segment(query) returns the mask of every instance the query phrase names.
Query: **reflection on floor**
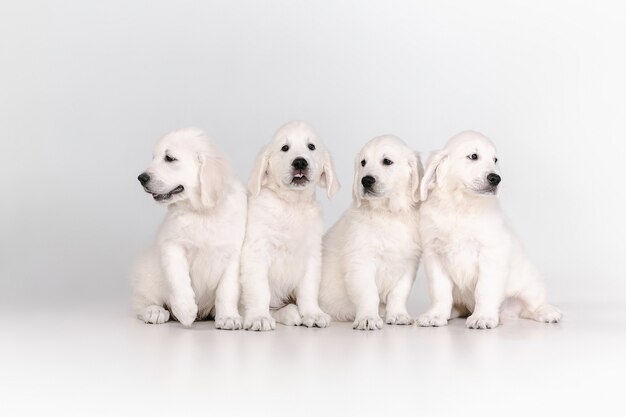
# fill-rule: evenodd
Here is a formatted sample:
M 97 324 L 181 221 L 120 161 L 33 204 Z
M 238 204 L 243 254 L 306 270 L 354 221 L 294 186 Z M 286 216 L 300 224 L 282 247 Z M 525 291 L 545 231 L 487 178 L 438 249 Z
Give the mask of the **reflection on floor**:
M 197 323 L 187 330 L 176 322 L 149 326 L 132 317 L 124 307 L 86 307 L 60 310 L 11 312 L 0 348 L 0 415 L 25 415 L 180 415 L 274 415 L 385 415 L 406 410 L 407 415 L 491 414 L 506 415 L 557 412 L 594 410 L 595 415 L 611 414 L 622 397 L 622 380 L 626 367 L 626 313 L 621 306 L 562 306 L 566 319 L 559 325 L 546 325 L 523 320 L 507 320 L 495 330 L 466 330 L 463 320 L 455 320 L 446 328 L 388 327 L 376 332 L 354 331 L 349 323 L 333 323 L 327 330 L 278 326 L 275 332 L 217 331 L 211 322 Z

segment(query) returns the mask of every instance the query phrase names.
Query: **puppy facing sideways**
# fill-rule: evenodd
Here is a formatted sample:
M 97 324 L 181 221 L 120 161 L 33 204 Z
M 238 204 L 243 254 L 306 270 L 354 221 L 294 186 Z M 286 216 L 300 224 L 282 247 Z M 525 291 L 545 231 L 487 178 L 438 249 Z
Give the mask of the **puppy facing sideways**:
M 387 135 L 373 138 L 356 157 L 353 192 L 353 204 L 327 233 L 323 241 L 323 268 L 320 292 L 320 306 L 338 321 L 353 320 L 353 329 L 366 330 L 382 329 L 383 321 L 379 314 L 379 306 L 387 324 L 412 324 L 413 320 L 407 311 L 406 303 L 417 272 L 421 252 L 418 231 L 419 182 L 423 171 L 419 156 L 396 137 Z
M 168 212 L 157 236 L 155 246 L 138 261 L 134 275 L 134 309 L 139 318 L 148 323 L 162 323 L 167 321 L 171 313 L 183 326 L 190 326 L 194 320 L 213 316 L 217 329 L 241 329 L 241 318 L 238 312 L 240 252 L 245 234 L 247 199 L 244 187 L 231 175 L 228 162 L 201 131 L 196 129 L 182 129 L 168 134 L 159 140 L 154 149 L 154 157 L 150 165 L 138 178 L 144 189 L 158 202 L 167 206 Z
M 275 134 L 272 141 L 259 154 L 248 185 L 250 191 L 247 229 L 242 254 L 242 293 L 245 312 L 244 329 L 260 331 L 274 330 L 276 321 L 286 325 L 299 325 L 325 327 L 329 324 L 331 318 L 320 309 L 318 299 L 321 270 L 321 241 L 324 227 L 321 206 L 315 199 L 316 184 L 325 187 L 330 199 L 339 189 L 330 155 L 309 125 L 299 120 L 282 126 Z
M 473 329 L 489 329 L 498 326 L 500 309 L 505 299 L 516 299 L 521 307 L 521 316 L 541 322 L 552 323 L 558 322 L 562 316 L 560 310 L 546 303 L 546 291 L 540 275 L 524 253 L 519 242 L 505 221 L 497 197 L 497 191 L 501 179 L 495 147 L 489 139 L 479 133 L 468 131 L 459 134 L 451 139 L 442 151 L 435 153 L 429 160 L 420 191 L 422 201 L 421 212 L 420 233 L 424 251 L 423 255 L 432 303 L 430 309 L 416 320 L 420 326 L 443 326 L 452 317 L 467 317 L 466 326 Z

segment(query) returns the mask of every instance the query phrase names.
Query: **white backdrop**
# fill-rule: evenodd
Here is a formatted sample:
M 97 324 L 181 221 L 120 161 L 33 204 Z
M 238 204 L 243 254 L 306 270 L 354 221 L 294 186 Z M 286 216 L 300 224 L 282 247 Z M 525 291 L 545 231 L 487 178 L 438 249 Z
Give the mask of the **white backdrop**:
M 128 271 L 134 254 L 150 242 L 164 212 L 140 188 L 135 178 L 150 160 L 152 143 L 162 134 L 178 127 L 195 126 L 205 129 L 231 158 L 237 174 L 246 181 L 256 153 L 282 123 L 296 118 L 311 122 L 333 154 L 343 188 L 333 202 L 323 201 L 329 227 L 349 204 L 353 157 L 362 145 L 376 134 L 395 133 L 425 155 L 462 129 L 477 129 L 496 141 L 503 172 L 502 202 L 528 251 L 546 275 L 554 303 L 578 303 L 588 299 L 623 300 L 626 288 L 624 200 L 626 87 L 625 16 L 619 2 L 553 1 L 549 2 L 481 1 L 464 2 L 364 1 L 321 2 L 301 1 L 125 1 L 91 2 L 68 0 L 62 2 L 22 1 L 0 5 L 0 140 L 3 201 L 0 210 L 0 295 L 3 307 L 26 302 L 34 309 L 61 303 L 127 301 L 129 292 Z M 422 271 L 413 293 L 413 314 L 425 300 Z

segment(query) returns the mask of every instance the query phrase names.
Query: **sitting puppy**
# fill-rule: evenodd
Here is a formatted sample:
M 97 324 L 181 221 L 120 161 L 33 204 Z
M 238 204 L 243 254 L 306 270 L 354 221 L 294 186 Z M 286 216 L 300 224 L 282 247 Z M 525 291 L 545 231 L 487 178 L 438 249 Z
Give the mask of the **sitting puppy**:
M 559 321 L 563 315 L 558 309 L 546 303 L 546 292 L 540 276 L 524 253 L 518 241 L 505 221 L 496 195 L 501 178 L 495 148 L 491 141 L 479 133 L 468 131 L 453 137 L 442 151 L 436 153 L 430 158 L 420 190 L 422 201 L 420 231 L 424 252 L 424 262 L 428 279 L 432 304 L 429 310 L 417 319 L 419 326 L 444 326 L 451 317 L 467 316 L 466 327 L 474 329 L 487 329 L 496 327 L 499 323 L 499 312 L 505 298 L 514 298 L 520 301 L 522 306 L 521 316 L 541 322 L 553 323 Z
M 413 320 L 407 311 L 406 303 L 417 272 L 421 252 L 418 234 L 418 221 L 419 183 L 422 172 L 422 166 L 418 155 L 395 136 L 380 136 L 367 143 L 356 158 L 353 194 L 354 203 L 323 238 L 323 269 L 320 293 L 320 306 L 336 320 L 354 320 L 352 328 L 362 330 L 382 329 L 383 322 L 379 314 L 379 306 L 384 307 L 385 323 L 390 324 L 412 324 Z
M 168 212 L 156 238 L 156 246 L 137 262 L 134 278 L 134 309 L 137 315 L 147 323 L 162 323 L 169 320 L 169 310 L 182 325 L 189 326 L 197 319 L 203 319 L 210 315 L 215 318 L 215 326 L 219 329 L 241 329 L 241 319 L 238 312 L 240 252 L 245 233 L 247 199 L 244 187 L 231 175 L 228 162 L 215 148 L 208 138 L 198 129 L 183 129 L 168 134 L 158 141 L 155 147 L 153 160 L 147 169 L 138 178 L 142 186 L 157 202 L 167 205 Z
M 247 229 L 242 255 L 242 291 L 245 314 L 244 326 L 246 330 L 265 331 L 275 329 L 275 320 L 286 325 L 299 325 L 325 327 L 330 323 L 330 317 L 321 310 L 318 304 L 318 298 L 321 268 L 321 242 L 324 226 L 320 204 L 315 199 L 315 188 L 317 184 L 326 188 L 328 198 L 332 197 L 339 188 L 330 156 L 311 127 L 303 122 L 295 121 L 282 126 L 276 133 L 271 143 L 264 148 L 258 157 L 248 185 L 250 191 Z

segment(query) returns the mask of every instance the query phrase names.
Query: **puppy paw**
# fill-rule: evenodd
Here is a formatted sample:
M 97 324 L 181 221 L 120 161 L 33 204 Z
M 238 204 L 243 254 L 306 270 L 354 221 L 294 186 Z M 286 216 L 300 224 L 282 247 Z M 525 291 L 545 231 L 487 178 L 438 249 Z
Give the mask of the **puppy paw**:
M 302 323 L 302 319 L 298 312 L 295 314 L 285 314 L 278 318 L 275 317 L 276 321 L 286 326 L 300 326 Z
M 257 316 L 244 319 L 244 329 L 252 331 L 266 331 L 275 330 L 276 322 L 271 316 L 267 315 Z
M 160 306 L 152 305 L 145 308 L 139 317 L 146 323 L 153 324 L 161 324 L 166 322 L 169 320 L 170 314 L 167 310 Z
M 414 323 L 414 319 L 407 314 L 409 313 L 404 312 L 402 313 L 392 314 L 388 313 L 385 318 L 385 323 L 391 325 L 411 325 Z
M 553 306 L 549 305 L 544 305 L 536 310 L 531 317 L 536 321 L 544 323 L 558 323 L 562 319 L 562 315 L 561 311 L 557 308 Z
M 492 329 L 498 326 L 499 322 L 499 315 L 490 315 L 472 314 L 467 318 L 466 323 L 466 327 L 470 329 Z
M 327 314 L 321 311 L 311 314 L 306 314 L 302 316 L 302 325 L 308 327 L 315 327 L 324 328 L 328 326 L 331 321 L 331 317 Z
M 302 318 L 295 304 L 290 304 L 280 309 L 271 311 L 271 314 L 275 321 L 284 325 L 289 326 L 298 326 L 302 324 Z
M 378 316 L 367 316 L 361 317 L 356 319 L 353 323 L 353 329 L 360 330 L 377 330 L 382 329 L 383 325 L 383 320 Z
M 215 316 L 215 326 L 217 329 L 228 330 L 240 330 L 242 327 L 242 322 L 241 317 L 237 315 L 238 316 Z
M 172 304 L 171 309 L 174 316 L 183 326 L 188 327 L 197 319 L 198 308 L 194 301 L 178 301 L 173 303 Z
M 437 327 L 446 326 L 448 323 L 448 319 L 447 315 L 440 314 L 434 313 L 424 313 L 419 316 L 416 321 L 418 326 L 423 327 Z

